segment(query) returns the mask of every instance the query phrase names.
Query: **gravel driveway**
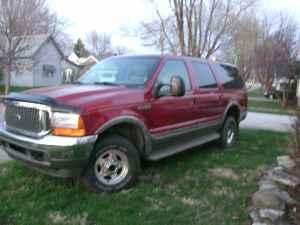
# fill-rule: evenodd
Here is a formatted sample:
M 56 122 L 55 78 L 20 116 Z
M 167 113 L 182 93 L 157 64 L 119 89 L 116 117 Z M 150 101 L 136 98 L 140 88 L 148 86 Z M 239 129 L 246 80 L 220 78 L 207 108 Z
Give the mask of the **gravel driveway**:
M 280 115 L 261 113 L 257 113 L 249 112 L 247 118 L 240 124 L 241 128 L 254 129 L 268 130 L 273 131 L 284 132 L 288 132 L 291 128 L 293 118 L 285 115 Z M 3 151 L 0 146 L 0 163 L 2 163 L 8 160 L 9 160 L 9 158 L 4 151 Z M 1 112 L 1 105 L 0 107 L 0 114 Z

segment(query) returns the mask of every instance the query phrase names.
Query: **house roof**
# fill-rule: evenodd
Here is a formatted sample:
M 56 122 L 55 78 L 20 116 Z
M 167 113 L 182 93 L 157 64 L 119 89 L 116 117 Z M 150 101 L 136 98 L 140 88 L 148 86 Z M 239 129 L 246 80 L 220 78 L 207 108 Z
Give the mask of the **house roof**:
M 61 55 L 64 57 L 64 55 L 58 44 L 56 42 L 52 37 L 51 35 L 47 34 L 41 34 L 39 35 L 34 35 L 24 38 L 24 41 L 21 42 L 21 47 L 25 47 L 25 49 L 20 56 L 21 57 L 26 57 L 30 58 L 34 56 L 44 44 L 48 41 L 52 41 L 54 45 Z
M 44 34 L 40 35 L 36 35 L 30 36 L 24 38 L 24 41 L 21 42 L 20 47 L 23 47 L 27 49 L 23 51 L 20 56 L 23 57 L 33 57 L 41 47 L 50 37 L 50 35 Z
M 68 58 L 68 60 L 74 63 L 79 66 L 83 66 L 93 64 L 98 62 L 98 61 L 95 57 L 91 55 L 85 58 L 80 58 L 73 52 Z
M 38 35 L 34 35 L 23 37 L 15 37 L 15 41 L 17 41 L 21 39 L 20 46 L 19 44 L 18 49 L 20 49 L 24 48 L 24 49 L 18 56 L 18 57 L 25 58 L 30 58 L 34 56 L 44 44 L 48 41 L 52 41 L 54 45 L 61 55 L 64 57 L 64 55 L 59 46 L 50 34 L 40 34 Z

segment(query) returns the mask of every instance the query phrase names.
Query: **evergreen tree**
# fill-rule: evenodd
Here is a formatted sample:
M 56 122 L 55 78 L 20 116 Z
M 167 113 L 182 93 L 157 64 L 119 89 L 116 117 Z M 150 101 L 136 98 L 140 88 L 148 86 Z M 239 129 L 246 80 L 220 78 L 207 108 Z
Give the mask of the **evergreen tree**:
M 86 49 L 84 44 L 80 38 L 79 38 L 75 44 L 74 46 L 74 50 L 73 48 L 75 54 L 79 57 L 86 57 L 88 55 L 88 51 Z

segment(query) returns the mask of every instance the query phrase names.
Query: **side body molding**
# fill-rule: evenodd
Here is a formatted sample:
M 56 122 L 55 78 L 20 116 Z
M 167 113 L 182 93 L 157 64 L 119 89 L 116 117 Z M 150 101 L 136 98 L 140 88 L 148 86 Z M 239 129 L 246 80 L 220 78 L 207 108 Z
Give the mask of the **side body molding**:
M 121 124 L 130 124 L 134 125 L 139 128 L 140 128 L 143 134 L 145 145 L 145 146 L 144 152 L 141 153 L 147 154 L 151 152 L 152 148 L 151 136 L 146 126 L 143 121 L 142 121 L 136 117 L 132 116 L 119 116 L 121 117 L 117 117 L 108 121 L 99 127 L 97 131 L 96 132 L 97 135 L 99 135 L 107 130 L 112 127 Z

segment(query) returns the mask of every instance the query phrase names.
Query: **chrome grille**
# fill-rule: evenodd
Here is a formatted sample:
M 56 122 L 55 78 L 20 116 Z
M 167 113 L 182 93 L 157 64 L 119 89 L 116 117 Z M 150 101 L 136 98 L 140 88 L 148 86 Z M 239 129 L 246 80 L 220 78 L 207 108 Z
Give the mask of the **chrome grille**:
M 5 119 L 7 129 L 13 132 L 22 134 L 26 136 L 30 136 L 37 137 L 45 135 L 50 129 L 50 116 L 49 118 L 50 113 L 46 106 L 45 106 L 38 104 L 22 102 L 6 102 Z M 39 106 L 44 106 L 40 108 Z

